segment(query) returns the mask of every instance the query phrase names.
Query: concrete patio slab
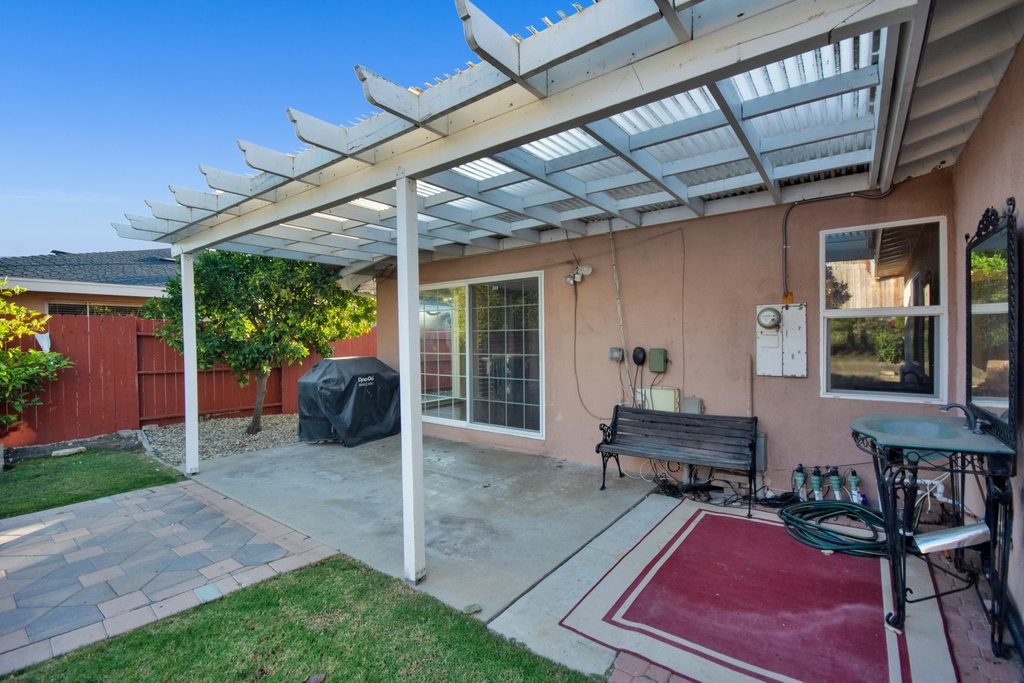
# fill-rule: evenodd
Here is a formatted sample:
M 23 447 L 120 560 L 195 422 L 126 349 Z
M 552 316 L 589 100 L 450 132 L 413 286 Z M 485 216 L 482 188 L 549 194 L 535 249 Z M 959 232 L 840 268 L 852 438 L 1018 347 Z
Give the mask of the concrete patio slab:
M 605 491 L 599 491 L 599 468 L 482 446 L 425 438 L 424 447 L 427 576 L 418 587 L 457 609 L 479 604 L 479 618 L 489 621 L 649 494 L 652 485 L 637 479 L 615 479 Z M 204 461 L 196 481 L 394 577 L 402 577 L 403 563 L 400 441 L 397 436 L 350 448 L 335 444 L 296 444 L 234 457 Z
M 605 674 L 613 664 L 617 652 L 594 642 L 560 626 L 559 622 L 608 571 L 652 528 L 680 503 L 677 499 L 652 494 L 643 501 L 513 604 L 488 625 L 493 631 L 520 642 L 536 653 L 587 674 Z

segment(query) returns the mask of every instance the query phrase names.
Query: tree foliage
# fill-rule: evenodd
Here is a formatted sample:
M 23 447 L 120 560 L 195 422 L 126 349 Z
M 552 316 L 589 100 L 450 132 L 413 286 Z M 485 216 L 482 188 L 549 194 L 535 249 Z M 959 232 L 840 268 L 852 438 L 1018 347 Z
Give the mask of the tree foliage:
M 11 299 L 26 290 L 16 287 L 8 288 L 4 278 L 0 283 L 0 431 L 4 431 L 19 422 L 25 409 L 41 403 L 40 393 L 47 384 L 56 380 L 59 370 L 71 367 L 73 363 L 60 353 L 43 351 L 38 349 L 24 349 L 18 342 L 22 337 L 44 333 L 49 316 L 16 304 Z
M 266 380 L 272 368 L 301 361 L 313 351 L 328 357 L 332 352 L 330 343 L 336 340 L 358 336 L 369 331 L 376 319 L 376 301 L 340 289 L 335 271 L 323 264 L 210 250 L 197 256 L 194 265 L 198 358 L 201 368 L 223 363 L 230 368 L 240 386 L 245 386 L 253 375 L 258 382 L 253 418 L 246 432 L 253 434 L 259 431 Z M 144 317 L 162 319 L 156 334 L 173 348 L 182 351 L 182 282 L 179 274 L 167 282 L 165 297 L 149 300 L 143 310 Z
M 972 292 L 972 303 L 992 303 L 1008 301 L 1008 258 L 1006 249 L 998 251 L 972 251 L 970 259 L 970 272 Z

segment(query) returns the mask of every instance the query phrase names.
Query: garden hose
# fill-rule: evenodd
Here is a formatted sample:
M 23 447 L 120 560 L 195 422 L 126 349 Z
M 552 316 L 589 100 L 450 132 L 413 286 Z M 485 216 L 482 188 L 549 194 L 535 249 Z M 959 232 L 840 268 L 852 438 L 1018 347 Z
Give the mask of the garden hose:
M 887 555 L 884 537 L 884 522 L 880 513 L 861 505 L 843 501 L 811 500 L 786 506 L 778 512 L 787 532 L 797 541 L 814 548 L 863 557 L 883 557 Z M 834 526 L 824 527 L 824 523 L 844 517 L 853 519 L 863 523 L 870 536 L 864 535 L 864 529 L 850 529 L 861 533 L 848 533 Z

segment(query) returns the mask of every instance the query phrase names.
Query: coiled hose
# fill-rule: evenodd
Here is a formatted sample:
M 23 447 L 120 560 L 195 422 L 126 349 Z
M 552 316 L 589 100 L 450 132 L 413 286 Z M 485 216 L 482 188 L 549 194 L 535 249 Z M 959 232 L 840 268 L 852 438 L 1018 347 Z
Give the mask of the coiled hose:
M 883 557 L 887 555 L 884 537 L 884 522 L 880 513 L 861 505 L 850 502 L 821 500 L 800 502 L 786 506 L 778 512 L 787 532 L 797 541 L 814 548 L 863 557 Z M 834 526 L 824 527 L 825 523 L 843 517 L 851 518 L 863 523 L 871 536 L 864 535 L 864 529 L 855 529 L 861 533 L 848 533 Z

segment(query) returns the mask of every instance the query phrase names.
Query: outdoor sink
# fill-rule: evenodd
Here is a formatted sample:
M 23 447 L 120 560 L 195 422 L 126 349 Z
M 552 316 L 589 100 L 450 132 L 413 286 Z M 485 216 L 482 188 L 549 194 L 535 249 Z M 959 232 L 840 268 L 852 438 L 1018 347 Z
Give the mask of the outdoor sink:
M 862 425 L 866 428 L 874 431 L 901 437 L 918 437 L 928 439 L 954 439 L 963 435 L 965 430 L 962 418 L 959 425 L 953 425 L 941 418 L 913 418 L 901 416 L 886 416 L 888 417 L 871 418 L 865 419 Z
M 850 424 L 851 429 L 874 440 L 878 446 L 927 451 L 956 452 L 987 454 L 1005 454 L 1014 452 L 990 434 L 977 434 L 966 428 L 964 416 L 943 415 L 939 416 L 915 415 L 899 415 L 876 413 L 853 420 Z

